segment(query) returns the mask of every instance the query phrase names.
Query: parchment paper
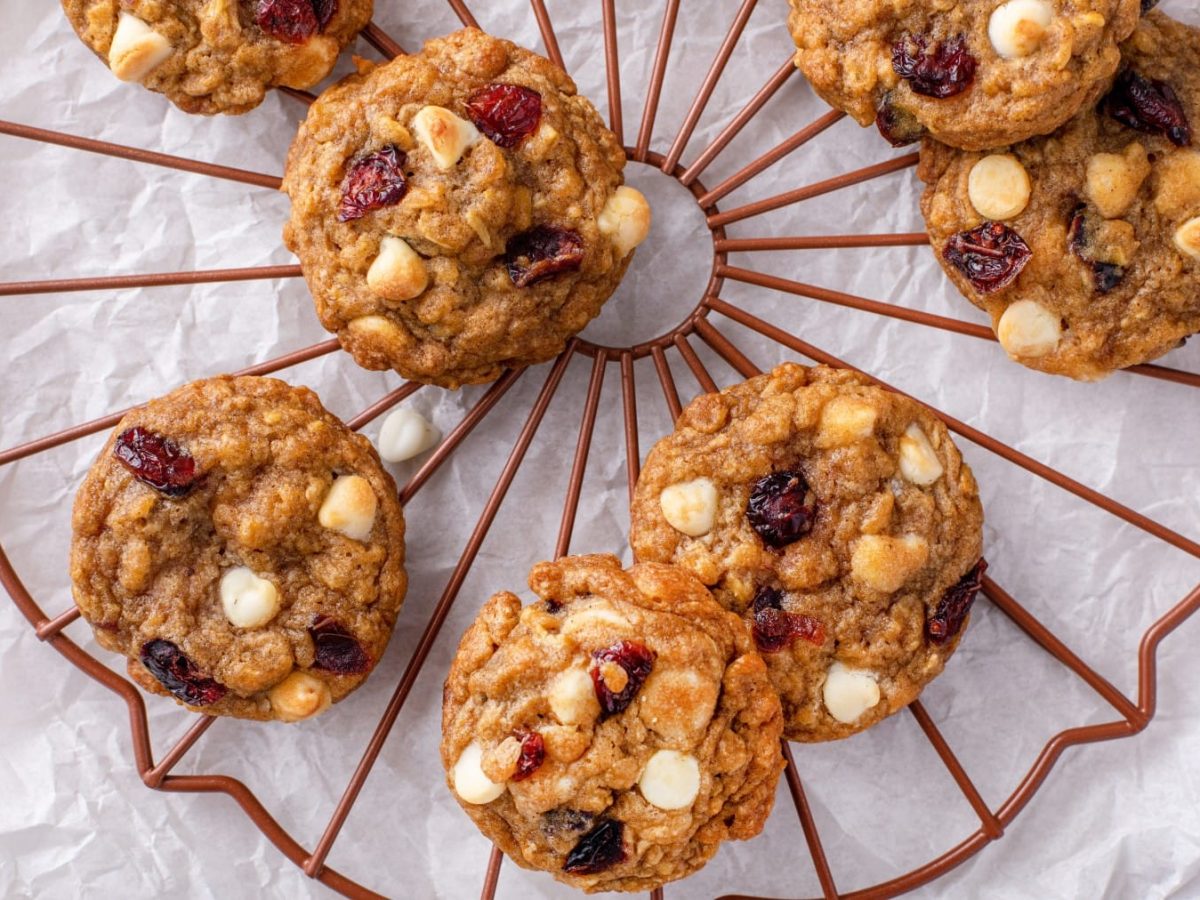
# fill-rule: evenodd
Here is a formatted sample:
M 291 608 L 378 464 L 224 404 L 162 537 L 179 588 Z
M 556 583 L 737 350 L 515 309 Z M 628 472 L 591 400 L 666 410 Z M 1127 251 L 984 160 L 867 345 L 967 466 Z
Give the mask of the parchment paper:
M 273 849 L 226 796 L 161 795 L 145 790 L 132 766 L 124 703 L 38 643 L 15 607 L 0 597 L 0 895 L 7 897 L 286 897 L 327 894 Z M 1193 538 L 1200 538 L 1197 395 L 1189 389 L 1126 374 L 1086 386 L 1020 369 L 996 345 L 729 282 L 723 296 Z M 1194 622 L 1162 646 L 1158 718 L 1136 739 L 1068 750 L 1044 787 L 1000 842 L 925 891 L 926 896 L 1038 897 L 1200 897 L 1200 715 L 1191 693 L 1200 676 Z M 302 280 L 0 298 L 4 448 L 152 397 L 193 378 L 239 368 L 324 339 Z M 497 588 L 522 590 L 529 565 L 553 552 L 590 363 L 575 359 L 329 863 L 372 889 L 398 897 L 477 897 L 490 849 L 448 796 L 436 756 L 440 687 L 454 644 L 483 599 Z M 271 191 L 0 137 L 0 269 L 5 280 L 291 263 L 279 237 L 288 201 Z M 409 504 L 411 589 L 388 655 L 364 689 L 320 719 L 294 728 L 219 720 L 179 766 L 178 773 L 222 772 L 243 780 L 303 845 L 314 846 L 456 562 L 547 372 L 545 365 L 527 372 L 456 456 Z M 1198 562 L 968 442 L 960 442 L 982 485 L 992 574 L 1106 679 L 1136 697 L 1136 647 L 1143 630 L 1200 580 Z M 6 2 L 0 27 L 0 117 L 145 148 L 278 174 L 302 106 L 280 95 L 240 118 L 187 117 L 153 94 L 117 82 L 76 40 L 55 2 Z M 896 876 L 951 849 L 979 824 L 907 712 L 850 741 L 793 748 L 839 888 L 846 892 Z M 1011 793 L 1049 737 L 1063 728 L 1114 719 L 1116 712 L 982 600 L 963 647 L 922 700 L 993 809 Z M 657 225 L 625 284 L 588 335 L 639 341 L 682 317 L 701 292 L 712 257 L 701 221 L 677 186 L 632 164 L 628 176 L 656 201 Z M 103 438 L 99 435 L 0 469 L 0 536 L 19 573 L 51 616 L 69 607 L 66 567 L 71 497 Z M 977 322 L 983 318 L 954 292 L 925 248 L 734 255 L 733 264 Z M 775 814 L 760 839 L 726 846 L 701 874 L 667 890 L 668 897 L 708 897 L 727 892 L 804 897 L 820 892 L 791 801 L 781 783 Z M 729 227 L 731 236 L 921 230 L 915 175 L 910 170 Z M 630 553 L 616 367 L 609 370 L 572 550 Z M 690 162 L 790 54 L 783 0 L 763 0 L 753 14 L 683 161 Z M 668 148 L 738 4 L 684 2 L 652 147 Z M 726 209 L 887 158 L 894 152 L 846 120 L 722 201 Z M 703 176 L 711 187 L 825 110 L 797 76 Z M 626 143 L 635 143 L 663 5 L 618 0 Z M 337 353 L 281 373 L 318 391 L 330 409 L 348 418 L 400 383 L 396 375 L 364 372 Z M 548 3 L 571 74 L 606 113 L 599 3 Z M 406 48 L 458 26 L 444 2 L 379 0 L 377 21 Z M 534 15 L 518 0 L 474 1 L 483 27 L 540 49 Z M 665 405 L 648 361 L 637 367 L 643 454 L 669 426 Z M 448 431 L 483 389 L 422 389 L 410 402 Z M 507 898 L 568 896 L 553 880 L 504 864 L 498 894 Z M 159 754 L 192 722 L 169 701 L 147 699 Z M 714 320 L 763 368 L 791 354 L 716 316 Z M 1196 342 L 1163 360 L 1176 368 L 1200 369 Z M 1165 0 L 1164 10 L 1200 23 L 1192 0 Z M 703 348 L 700 354 L 722 385 L 736 376 Z M 671 358 L 686 400 L 697 388 L 676 355 Z M 88 627 L 78 622 L 67 634 L 94 650 Z

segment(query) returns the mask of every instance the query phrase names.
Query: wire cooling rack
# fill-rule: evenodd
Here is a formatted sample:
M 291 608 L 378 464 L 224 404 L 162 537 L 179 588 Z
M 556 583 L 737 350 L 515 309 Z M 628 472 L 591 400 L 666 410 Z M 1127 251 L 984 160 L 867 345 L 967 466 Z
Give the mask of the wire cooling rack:
M 666 0 L 640 125 L 626 156 L 669 174 L 692 193 L 710 230 L 714 262 L 704 295 L 680 324 L 654 339 L 634 346 L 608 346 L 576 338 L 551 366 L 469 538 L 349 782 L 315 843 L 309 848 L 286 831 L 245 783 L 222 774 L 176 775 L 171 773 L 217 719 L 179 711 L 194 722 L 175 745 L 156 760 L 141 691 L 63 633 L 81 614 L 75 606 L 49 617 L 29 592 L 0 544 L 0 580 L 41 641 L 124 700 L 129 710 L 134 763 L 147 787 L 174 792 L 227 793 L 271 842 L 309 876 L 350 897 L 380 897 L 354 877 L 325 863 L 414 685 L 573 358 L 583 355 L 592 362 L 556 546 L 556 556 L 569 552 L 608 367 L 619 369 L 628 487 L 632 495 L 640 458 L 636 377 L 651 366 L 672 418 L 683 406 L 672 366 L 683 365 L 704 391 L 719 389 L 696 349 L 700 341 L 731 369 L 724 381 L 761 372 L 718 326 L 725 320 L 818 363 L 846 367 L 841 359 L 721 298 L 726 283 L 738 282 L 984 340 L 995 340 L 985 326 L 729 265 L 728 253 L 918 246 L 927 242 L 922 233 L 859 234 L 732 239 L 724 227 L 914 166 L 915 152 L 729 209 L 717 207 L 725 197 L 815 138 L 843 117 L 840 112 L 827 112 L 710 189 L 700 180 L 707 168 L 796 73 L 789 57 L 690 163 L 683 163 L 690 141 L 758 1 L 742 1 L 677 133 L 663 152 L 654 151 L 656 116 L 675 36 L 680 0 Z M 1155 713 L 1156 653 L 1159 643 L 1200 606 L 1199 585 L 1143 633 L 1137 653 L 1137 698 L 1132 700 L 1092 668 L 991 578 L 984 578 L 984 596 L 1035 643 L 1084 682 L 1118 714 L 1109 722 L 1063 730 L 1051 737 L 1007 799 L 990 807 L 920 700 L 908 710 L 977 817 L 979 827 L 938 858 L 884 882 L 846 894 L 840 894 L 789 745 L 785 741 L 786 781 L 824 897 L 891 897 L 933 880 L 1000 838 L 1041 785 L 1065 749 L 1074 745 L 1130 737 L 1145 728 Z M 1200 544 L 935 408 L 953 433 L 1199 560 Z M 299 265 L 284 265 L 122 276 L 0 283 L 0 296 L 301 277 Z M 267 188 L 279 188 L 280 178 L 0 120 L 1 134 Z M 507 371 L 477 401 L 399 492 L 406 505 L 526 371 Z M 615 0 L 600 0 L 610 128 L 625 143 Z M 1 451 L 0 467 L 114 427 L 125 410 Z M 337 340 L 326 340 L 242 370 L 241 374 L 270 374 L 339 350 Z M 348 421 L 359 430 L 422 387 L 409 381 Z M 544 0 L 532 0 L 531 6 L 548 56 L 562 66 L 562 53 Z M 1135 375 L 1200 388 L 1200 375 L 1155 364 L 1129 369 Z M 361 36 L 387 59 L 404 51 L 373 22 Z M 484 899 L 494 896 L 504 857 L 494 848 L 481 886 Z M 463 0 L 448 0 L 463 25 L 479 26 Z M 297 101 L 312 103 L 313 94 L 287 89 Z

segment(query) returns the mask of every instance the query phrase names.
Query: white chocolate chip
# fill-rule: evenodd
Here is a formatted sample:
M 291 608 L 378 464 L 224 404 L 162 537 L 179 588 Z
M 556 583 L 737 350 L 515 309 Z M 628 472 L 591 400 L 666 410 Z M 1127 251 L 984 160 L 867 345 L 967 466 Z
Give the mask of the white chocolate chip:
M 1117 219 L 1125 214 L 1136 198 L 1144 181 L 1152 171 L 1147 153 L 1140 143 L 1132 142 L 1121 154 L 1107 153 L 1096 153 L 1089 158 L 1086 170 L 1086 194 L 1105 219 Z
M 446 170 L 453 168 L 468 148 L 477 142 L 481 136 L 477 128 L 470 122 L 461 118 L 449 110 L 438 106 L 426 106 L 419 111 L 412 120 L 412 129 L 418 141 L 427 147 L 439 169 Z
M 973 166 L 968 178 L 968 194 L 971 204 L 980 215 L 991 220 L 1003 220 L 1015 217 L 1025 210 L 1031 195 L 1031 182 L 1026 169 L 1016 157 L 1010 154 L 992 154 L 982 158 Z
M 927 435 L 917 423 L 913 422 L 908 427 L 899 442 L 899 467 L 905 479 L 916 485 L 927 486 L 937 481 L 943 473 L 944 469 Z
M 664 810 L 674 810 L 686 808 L 692 805 L 699 791 L 701 779 L 699 763 L 693 756 L 673 750 L 659 750 L 648 761 L 638 780 L 638 784 L 643 797 L 654 806 Z
M 624 258 L 647 237 L 651 224 L 651 209 L 646 199 L 642 193 L 629 186 L 620 186 L 608 199 L 597 220 L 599 230 L 612 240 L 618 257 Z
M 1008 0 L 993 11 L 989 20 L 988 29 L 989 39 L 998 54 L 1006 58 L 1017 58 L 1027 56 L 1037 50 L 1054 17 L 1054 8 L 1048 0 Z
M 826 708 L 832 717 L 843 724 L 854 724 L 863 714 L 877 705 L 881 696 L 880 688 L 874 674 L 868 671 L 851 668 L 836 660 L 829 668 L 823 688 L 823 700 Z
M 306 672 L 296 670 L 267 693 L 272 709 L 281 721 L 294 722 L 314 716 L 322 712 L 332 704 L 331 692 L 326 682 Z
M 356 475 L 346 475 L 335 479 L 318 513 L 318 521 L 323 527 L 337 531 L 356 541 L 365 541 L 372 531 L 377 511 L 377 498 L 369 482 L 363 477 Z
M 587 670 L 581 667 L 572 667 L 557 676 L 551 684 L 548 691 L 548 700 L 552 711 L 556 718 L 565 725 L 578 725 L 585 724 L 595 719 L 601 713 L 592 679 Z
M 1054 351 L 1061 339 L 1062 329 L 1060 317 L 1033 300 L 1019 300 L 1008 307 L 1002 315 L 997 326 L 997 337 L 1002 347 L 1011 357 L 1042 357 Z
M 887 593 L 895 592 L 914 574 L 925 565 L 928 559 L 929 549 L 927 541 L 918 535 L 905 535 L 901 537 L 882 535 L 864 535 L 858 539 L 853 548 L 851 559 L 851 571 L 856 580 L 875 590 Z
M 699 537 L 711 531 L 715 520 L 717 505 L 717 489 L 710 479 L 702 477 L 694 480 L 669 486 L 660 494 L 660 506 L 667 521 L 675 530 L 692 537 Z
M 368 287 L 375 295 L 387 300 L 398 302 L 409 300 L 419 296 L 428 286 L 429 278 L 425 262 L 403 239 L 386 234 L 381 240 L 379 253 L 369 268 L 366 277 Z
M 378 447 L 381 457 L 388 462 L 396 463 L 411 459 L 427 451 L 438 443 L 442 436 L 439 430 L 423 416 L 411 409 L 402 407 L 389 414 L 380 429 Z
M 1183 223 L 1176 231 L 1174 235 L 1174 244 L 1182 253 L 1200 262 L 1200 215 Z
M 451 778 L 455 792 L 465 802 L 475 805 L 487 804 L 501 796 L 505 790 L 505 785 L 494 782 L 487 778 L 482 768 L 482 747 L 477 741 L 468 745 L 462 752 L 451 771 Z
M 816 442 L 818 447 L 827 448 L 850 445 L 873 435 L 877 412 L 873 405 L 851 396 L 834 397 L 822 409 Z
M 271 581 L 260 577 L 247 567 L 241 566 L 226 570 L 219 583 L 219 595 L 225 615 L 234 626 L 244 628 L 254 628 L 267 624 L 278 612 L 281 605 L 277 589 Z
M 110 68 L 117 77 L 124 81 L 139 81 L 173 54 L 173 49 L 168 39 L 132 14 L 120 12 L 118 23 L 109 48 L 108 59 Z

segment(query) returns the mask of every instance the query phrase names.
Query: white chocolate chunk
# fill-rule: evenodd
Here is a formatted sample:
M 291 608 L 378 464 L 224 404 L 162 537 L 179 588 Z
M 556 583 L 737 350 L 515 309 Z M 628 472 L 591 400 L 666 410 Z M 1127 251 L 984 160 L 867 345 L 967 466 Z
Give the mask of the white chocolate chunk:
M 873 432 L 878 412 L 873 405 L 851 396 L 834 397 L 822 409 L 816 442 L 819 447 L 826 448 L 850 445 L 871 436 Z
M 997 326 L 997 337 L 1002 347 L 1012 357 L 1041 357 L 1053 352 L 1062 338 L 1061 318 L 1034 300 L 1019 300 L 1008 307 L 1002 315 Z
M 929 549 L 927 541 L 918 535 L 905 535 L 901 537 L 882 535 L 863 535 L 855 544 L 851 558 L 851 571 L 856 580 L 875 590 L 887 593 L 895 592 L 913 575 L 924 566 L 928 559 Z
M 899 467 L 904 478 L 914 484 L 922 486 L 933 484 L 943 474 L 944 469 L 928 437 L 922 428 L 915 422 L 910 424 L 900 439 L 899 456 Z
M 650 758 L 639 778 L 638 784 L 643 797 L 654 806 L 664 810 L 682 809 L 691 806 L 699 791 L 701 778 L 699 763 L 693 756 L 673 750 L 659 750 Z
M 669 486 L 660 494 L 660 506 L 667 521 L 674 529 L 688 536 L 699 537 L 711 531 L 715 520 L 717 505 L 717 489 L 710 479 L 702 477 L 697 479 Z
M 836 660 L 829 668 L 823 690 L 823 701 L 830 715 L 838 721 L 845 724 L 854 724 L 861 716 L 879 703 L 881 694 L 875 675 L 869 671 L 850 668 Z
M 363 477 L 356 475 L 347 475 L 336 478 L 318 512 L 318 521 L 323 527 L 337 531 L 356 541 L 365 541 L 372 531 L 377 511 L 377 498 L 369 482 Z
M 598 229 L 612 240 L 618 257 L 623 258 L 644 241 L 650 229 L 652 216 L 649 204 L 642 193 L 629 186 L 620 186 L 609 198 L 597 219 Z
M 1006 58 L 1017 58 L 1027 56 L 1037 50 L 1054 17 L 1054 6 L 1047 0 L 1008 0 L 993 11 L 989 20 L 988 29 L 989 39 L 998 54 Z
M 1195 260 L 1200 261 L 1200 215 L 1183 223 L 1176 231 L 1174 237 L 1174 244 L 1182 253 Z
M 234 626 L 244 628 L 255 628 L 266 624 L 278 613 L 281 603 L 277 589 L 271 581 L 260 577 L 247 567 L 239 566 L 226 571 L 219 582 L 219 595 L 225 615 Z
M 486 804 L 496 799 L 504 793 L 505 785 L 494 782 L 487 778 L 482 768 L 482 746 L 476 741 L 468 745 L 463 751 L 451 770 L 451 778 L 455 792 L 463 801 L 475 805 Z
M 412 129 L 418 141 L 427 147 L 439 169 L 446 170 L 453 168 L 468 148 L 477 142 L 481 136 L 477 128 L 470 122 L 461 118 L 449 110 L 438 106 L 426 106 L 419 111 L 412 120 Z
M 587 670 L 581 667 L 572 667 L 557 676 L 551 684 L 548 691 L 548 699 L 552 713 L 563 725 L 581 725 L 593 720 L 600 714 L 600 706 L 595 694 L 595 689 L 590 675 Z
M 267 693 L 272 709 L 283 722 L 294 722 L 314 716 L 329 708 L 332 702 L 331 692 L 326 682 L 306 672 L 294 671 Z
M 972 168 L 968 178 L 968 194 L 971 204 L 980 215 L 992 220 L 1010 219 L 1020 214 L 1027 207 L 1031 194 L 1031 183 L 1027 170 L 1017 158 L 1010 154 L 991 154 L 980 159 Z
M 420 295 L 428 286 L 429 278 L 425 262 L 403 239 L 386 234 L 381 240 L 379 253 L 369 268 L 366 277 L 368 287 L 375 295 L 387 300 L 398 302 L 412 299 Z
M 379 453 L 384 460 L 394 463 L 409 460 L 425 452 L 440 442 L 442 436 L 440 431 L 423 416 L 414 410 L 402 407 L 389 414 L 381 427 L 378 444 Z
M 1097 153 L 1089 158 L 1086 171 L 1086 194 L 1105 219 L 1117 219 L 1125 214 L 1136 198 L 1144 181 L 1150 175 L 1151 167 L 1147 152 L 1139 142 L 1132 142 L 1121 154 Z
M 118 23 L 109 48 L 108 59 L 110 68 L 117 77 L 124 81 L 139 81 L 173 54 L 173 48 L 167 38 L 132 14 L 120 12 Z

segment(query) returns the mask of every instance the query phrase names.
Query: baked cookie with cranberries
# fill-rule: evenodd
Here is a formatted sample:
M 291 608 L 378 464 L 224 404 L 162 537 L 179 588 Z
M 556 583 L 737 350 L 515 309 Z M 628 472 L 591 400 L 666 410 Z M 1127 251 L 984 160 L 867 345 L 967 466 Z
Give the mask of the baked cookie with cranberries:
M 621 146 L 565 72 L 544 58 L 473 28 L 428 42 L 420 52 L 377 66 L 359 60 L 359 71 L 325 92 L 311 107 L 290 151 L 283 185 L 293 204 L 284 242 L 299 258 L 321 322 L 366 369 L 394 369 L 406 378 L 450 387 L 493 380 L 505 369 L 549 360 L 598 313 L 619 283 L 634 250 L 650 229 L 650 210 L 642 194 L 622 184 L 625 157 Z
M 909 0 L 791 0 L 790 30 L 797 45 L 796 63 L 821 97 L 865 126 L 875 123 L 885 138 L 898 147 L 928 136 L 963 149 L 987 149 L 1050 133 L 1082 109 L 1095 103 L 1108 87 L 1119 64 L 1118 44 L 1130 35 L 1137 22 L 1142 0 L 954 0 L 938 3 Z
M 299 89 L 312 87 L 330 73 L 339 55 L 371 18 L 374 0 L 61 0 L 65 13 L 80 38 L 123 81 L 140 82 L 144 87 L 163 94 L 184 112 L 206 114 L 241 114 L 259 105 L 269 89 L 281 86 Z
M 1096 109 L 1085 111 L 1053 135 L 984 154 L 957 152 L 929 141 L 923 148 L 919 175 L 928 183 L 921 205 L 933 246 L 944 269 L 964 296 L 990 316 L 999 341 L 1010 357 L 1029 367 L 1082 380 L 1100 379 L 1115 370 L 1156 359 L 1200 330 L 1200 142 L 1200 30 L 1151 11 L 1123 47 L 1124 65 L 1113 87 Z
M 193 382 L 128 413 L 115 428 L 75 498 L 70 563 L 74 599 L 102 647 L 127 656 L 129 676 L 149 692 L 171 696 L 197 713 L 290 722 L 314 717 L 361 685 L 383 654 L 406 591 L 404 520 L 394 484 L 369 442 L 326 411 L 312 391 L 269 378 L 227 376 Z
M 941 421 L 912 400 L 878 387 L 852 371 L 787 364 L 719 393 L 701 395 L 685 408 L 674 432 L 654 445 L 641 471 L 632 507 L 631 543 L 638 563 L 674 563 L 694 573 L 723 605 L 746 620 L 782 701 L 786 738 L 807 742 L 842 738 L 867 728 L 912 702 L 956 650 L 985 566 L 981 558 L 983 513 L 975 480 Z
M 760 832 L 771 810 L 783 762 L 780 749 L 781 711 L 763 662 L 741 620 L 721 608 L 697 579 L 680 568 L 648 563 L 624 571 L 615 555 L 590 555 L 537 564 L 528 580 L 539 600 L 526 606 L 509 591 L 492 596 L 462 639 L 444 687 L 441 754 L 451 792 L 482 832 L 522 867 L 547 871 L 560 881 L 586 891 L 647 891 L 700 869 L 727 839 L 750 839 Z

